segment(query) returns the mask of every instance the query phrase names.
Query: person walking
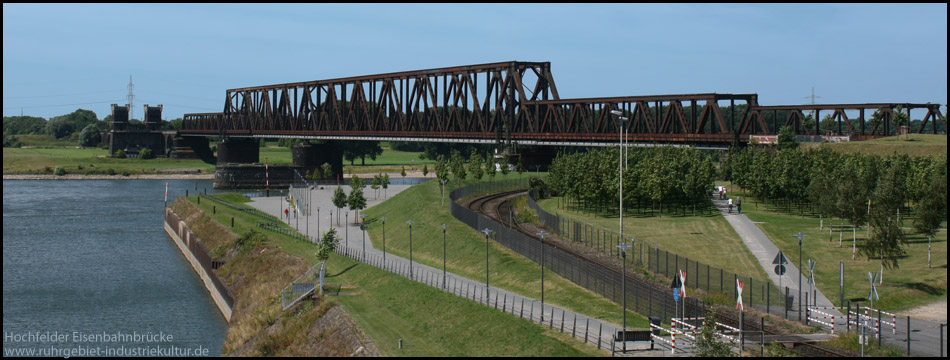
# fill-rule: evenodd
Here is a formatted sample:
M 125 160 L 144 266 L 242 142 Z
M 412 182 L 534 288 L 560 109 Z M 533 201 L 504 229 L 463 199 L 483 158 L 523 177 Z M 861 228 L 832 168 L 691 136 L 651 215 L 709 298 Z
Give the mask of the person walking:
M 730 197 L 728 200 L 728 213 L 731 214 L 733 207 L 733 201 Z

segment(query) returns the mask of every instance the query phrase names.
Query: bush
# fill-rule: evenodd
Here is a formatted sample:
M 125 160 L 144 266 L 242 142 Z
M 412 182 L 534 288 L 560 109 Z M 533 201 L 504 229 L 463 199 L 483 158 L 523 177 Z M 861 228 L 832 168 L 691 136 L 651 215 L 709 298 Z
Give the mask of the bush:
M 150 148 L 143 148 L 139 153 L 139 157 L 142 159 L 150 159 L 154 157 L 154 156 Z
M 116 173 L 114 169 L 112 168 L 108 168 L 106 172 L 107 172 L 108 175 L 115 175 Z
M 12 147 L 17 148 L 21 147 L 21 143 L 15 136 L 11 135 L 6 137 L 5 137 L 3 141 L 3 147 Z
M 127 157 L 124 151 L 122 150 L 118 150 L 114 153 L 114 157 L 122 159 Z
M 54 171 L 54 175 L 56 175 L 61 176 L 66 174 L 66 172 L 63 167 L 59 166 L 57 166 Z
M 81 132 L 79 138 L 79 142 L 81 146 L 86 147 L 94 147 L 101 142 L 101 138 L 98 127 L 94 124 L 88 124 Z
M 123 170 L 122 172 L 122 176 L 126 176 L 126 177 L 130 175 L 129 171 L 127 170 Z

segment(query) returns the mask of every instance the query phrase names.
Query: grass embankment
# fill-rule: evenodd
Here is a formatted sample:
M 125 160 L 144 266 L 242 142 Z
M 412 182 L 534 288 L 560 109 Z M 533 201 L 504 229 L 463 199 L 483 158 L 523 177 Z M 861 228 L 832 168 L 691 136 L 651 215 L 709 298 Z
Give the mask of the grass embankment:
M 911 134 L 906 141 L 902 136 L 894 136 L 870 140 L 838 143 L 828 143 L 820 145 L 842 153 L 858 152 L 883 156 L 891 155 L 895 152 L 899 154 L 906 154 L 912 156 L 929 156 L 934 155 L 947 154 L 947 135 L 939 135 Z
M 854 230 L 836 227 L 844 223 L 840 218 L 833 219 L 835 226 L 829 235 L 831 219 L 823 218 L 823 229 L 819 231 L 820 217 L 806 209 L 804 216 L 799 215 L 799 209 L 793 206 L 790 211 L 759 201 L 755 197 L 743 192 L 737 185 L 731 185 L 729 194 L 743 197 L 743 213 L 753 221 L 758 222 L 757 226 L 797 265 L 798 239 L 792 235 L 800 232 L 809 236 L 803 239 L 802 252 L 802 264 L 807 267 L 807 258 L 817 261 L 815 272 L 817 287 L 836 305 L 839 301 L 839 262 L 844 262 L 845 285 L 844 289 L 845 301 L 851 299 L 868 303 L 867 298 L 870 289 L 867 272 L 881 272 L 880 258 L 869 259 L 859 251 L 867 238 L 867 227 Z M 909 244 L 904 247 L 907 255 L 899 259 L 899 269 L 884 269 L 883 284 L 878 285 L 880 300 L 874 300 L 874 306 L 890 312 L 906 310 L 946 298 L 947 292 L 947 231 L 942 229 L 932 240 L 932 268 L 928 268 L 928 238 L 911 230 L 912 219 L 902 218 Z M 852 243 L 855 236 L 858 254 L 852 261 Z M 946 229 L 946 221 L 940 227 Z
M 707 209 L 704 214 L 697 212 L 695 217 L 690 210 L 686 216 L 657 213 L 654 217 L 647 214 L 629 214 L 624 217 L 624 236 L 634 236 L 638 243 L 642 241 L 651 246 L 659 248 L 699 262 L 757 280 L 766 281 L 768 277 L 755 258 L 732 227 L 717 211 Z M 560 200 L 561 208 L 557 197 L 538 201 L 540 207 L 550 213 L 565 216 L 614 231 L 618 231 L 619 221 L 616 209 L 590 212 L 573 206 L 565 205 L 567 201 Z M 693 272 L 686 269 L 688 274 Z
M 606 354 L 594 346 L 529 322 L 370 266 L 332 254 L 327 265 L 327 287 L 345 287 L 356 294 L 327 297 L 312 305 L 305 305 L 300 312 L 280 312 L 279 290 L 308 267 L 317 264 L 314 245 L 294 240 L 266 230 L 259 230 L 267 236 L 265 241 L 248 252 L 250 259 L 241 264 L 232 259 L 233 265 L 226 265 L 220 269 L 228 279 L 240 281 L 236 286 L 249 286 L 253 281 L 255 291 L 235 293 L 238 303 L 234 322 L 228 332 L 224 352 L 240 351 L 249 355 L 306 355 L 307 344 L 323 339 L 324 335 L 312 333 L 311 324 L 333 305 L 340 304 L 371 339 L 384 356 L 597 356 Z M 256 229 L 258 216 L 222 206 L 206 200 L 197 205 L 195 196 L 182 199 L 196 206 L 218 223 L 230 224 L 231 218 L 235 219 L 234 233 L 241 236 Z M 217 257 L 237 250 L 219 250 L 227 243 L 210 240 L 209 250 Z M 326 355 L 349 355 L 354 349 L 344 349 Z M 241 201 L 239 194 L 215 196 Z M 272 222 L 289 229 L 287 225 L 271 217 Z M 342 348 L 342 344 L 324 344 L 332 348 Z M 403 339 L 403 349 L 398 349 L 398 339 Z M 251 339 L 251 345 L 244 345 L 243 339 Z M 212 214 L 212 206 L 216 206 L 216 214 Z M 249 324 L 238 328 L 237 323 Z M 282 276 L 286 272 L 293 276 Z
M 197 159 L 178 159 L 158 158 L 145 160 L 137 158 L 128 158 L 122 159 L 109 157 L 108 150 L 96 148 L 79 149 L 75 148 L 3 148 L 3 174 L 52 174 L 55 167 L 62 166 L 67 173 L 74 174 L 110 174 L 109 169 L 113 170 L 113 174 L 154 174 L 163 169 L 198 169 L 203 173 L 213 173 L 216 166 Z
M 386 252 L 409 258 L 409 229 L 406 221 L 412 219 L 413 261 L 441 269 L 443 260 L 442 224 L 447 224 L 446 241 L 446 266 L 448 271 L 477 281 L 485 281 L 485 235 L 454 218 L 450 213 L 448 194 L 457 187 L 451 182 L 445 186 L 445 206 L 440 206 L 440 185 L 435 181 L 430 181 L 407 189 L 395 196 L 365 211 L 367 226 L 375 248 L 382 249 L 382 227 L 379 217 L 386 217 Z M 541 298 L 541 281 L 540 266 L 521 255 L 495 242 L 491 242 L 489 249 L 489 274 L 491 286 L 500 288 L 536 299 Z M 622 323 L 622 307 L 557 275 L 545 268 L 545 302 L 589 316 L 617 324 Z M 627 327 L 648 327 L 647 319 L 628 310 Z

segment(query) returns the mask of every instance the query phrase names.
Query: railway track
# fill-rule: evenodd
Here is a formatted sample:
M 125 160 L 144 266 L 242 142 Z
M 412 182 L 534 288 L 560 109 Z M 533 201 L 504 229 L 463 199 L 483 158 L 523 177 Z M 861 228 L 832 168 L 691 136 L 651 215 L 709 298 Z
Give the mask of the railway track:
M 524 229 L 520 223 L 513 219 L 509 219 L 510 203 L 510 198 L 527 194 L 526 190 L 515 190 L 478 196 L 467 201 L 462 205 L 497 221 L 502 224 L 512 223 L 510 228 L 528 236 L 535 237 L 535 232 Z M 554 235 L 545 238 L 546 242 L 574 256 L 596 264 L 607 270 L 619 275 L 622 270 L 621 264 L 614 257 L 572 242 L 563 240 Z M 817 357 L 847 357 L 852 355 L 842 353 L 805 342 L 795 343 L 790 350 L 802 356 Z M 730 312 L 713 310 L 718 321 L 727 325 L 739 327 L 739 319 Z M 761 325 L 747 320 L 744 323 L 743 329 L 762 331 L 767 335 L 779 335 L 779 333 L 767 326 L 763 329 Z M 634 273 L 628 271 L 627 276 L 633 278 L 637 278 L 650 286 L 666 289 L 663 284 L 650 282 Z

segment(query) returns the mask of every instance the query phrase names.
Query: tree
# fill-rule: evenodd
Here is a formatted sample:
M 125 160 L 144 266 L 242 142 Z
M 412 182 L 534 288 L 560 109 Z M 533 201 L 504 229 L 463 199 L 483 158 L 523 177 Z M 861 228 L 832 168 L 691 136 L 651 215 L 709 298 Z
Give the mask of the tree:
M 101 141 L 101 137 L 99 128 L 94 124 L 89 124 L 84 128 L 80 134 L 80 145 L 84 147 L 94 147 L 98 145 Z
M 424 165 L 422 172 L 423 172 L 424 177 L 427 177 L 427 175 L 429 172 L 428 167 L 427 169 L 427 165 Z
M 496 168 L 493 160 L 495 159 L 489 154 L 486 158 L 485 171 L 489 177 L 489 181 L 493 181 L 493 179 L 496 174 Z
M 343 143 L 343 155 L 346 160 L 350 161 L 352 166 L 356 158 L 361 158 L 361 165 L 365 165 L 365 159 L 368 155 L 372 160 L 376 160 L 377 156 L 381 155 L 383 151 L 378 141 L 352 141 Z
M 339 186 L 338 186 L 334 193 L 332 198 L 332 202 L 337 210 L 337 224 L 339 227 L 339 220 L 341 209 L 347 205 L 347 196 L 344 190 Z
M 465 168 L 465 160 L 458 151 L 452 149 L 450 164 L 453 175 L 458 186 L 461 187 L 462 181 L 466 178 L 467 174 Z
M 355 219 L 359 219 L 359 210 L 366 208 L 366 200 L 363 194 L 362 187 L 357 187 L 352 190 L 347 199 L 348 205 L 350 209 L 356 210 L 356 215 Z
M 872 233 L 862 250 L 869 260 L 874 257 L 880 258 L 882 268 L 895 268 L 899 266 L 898 259 L 906 254 L 903 245 L 907 245 L 907 239 L 902 230 L 902 221 L 897 217 L 899 209 L 906 201 L 906 182 L 905 175 L 907 171 L 908 160 L 906 155 L 899 155 L 889 159 L 891 163 L 885 172 L 874 191 L 870 223 L 873 228 Z
M 436 158 L 435 171 L 437 179 L 442 180 L 448 180 L 448 176 L 449 168 L 448 163 L 444 155 L 439 154 Z
M 401 172 L 400 173 L 403 178 L 407 175 L 405 170 L 405 166 L 403 165 L 401 169 Z
M 357 217 L 360 210 L 366 207 L 366 200 L 362 190 L 366 185 L 366 181 L 353 174 L 350 183 L 351 191 L 347 199 L 349 209 L 357 211 Z
M 793 127 L 787 126 L 783 126 L 780 130 L 778 136 L 778 142 L 777 147 L 779 150 L 786 149 L 793 149 L 798 148 L 799 144 L 796 139 Z
M 384 190 L 384 199 L 387 196 L 386 191 L 388 188 L 389 183 L 390 185 L 390 179 L 388 173 L 382 175 L 382 180 L 381 184 Z
M 730 357 L 734 356 L 730 349 L 729 345 L 717 338 L 716 333 L 716 325 L 715 312 L 711 310 L 707 312 L 699 333 L 696 338 L 695 347 L 696 351 L 695 356 L 700 357 Z
M 923 198 L 914 208 L 916 215 L 913 222 L 915 230 L 931 237 L 935 236 L 941 222 L 947 218 L 947 177 L 945 172 L 942 176 L 937 176 L 927 188 L 929 195 Z M 944 159 L 944 166 L 947 164 Z
M 316 259 L 321 262 L 319 281 L 319 290 L 322 295 L 324 287 L 324 283 L 326 263 L 330 254 L 334 249 L 338 243 L 338 239 L 336 236 L 336 229 L 331 227 L 321 238 L 317 246 Z
M 381 187 L 382 176 L 381 174 L 377 174 L 376 176 L 375 174 L 372 182 L 371 187 L 374 191 L 375 196 L 378 200 L 378 191 Z
M 480 181 L 484 174 L 484 170 L 482 168 L 482 161 L 481 154 L 474 150 L 471 153 L 468 167 L 468 171 L 472 174 L 473 177 L 476 182 L 480 182 Z
M 3 116 L 3 133 L 8 135 L 17 134 L 39 134 L 43 132 L 47 124 L 47 120 L 39 117 L 25 116 Z
M 324 179 L 331 179 L 332 181 L 333 176 L 332 167 L 329 163 L 324 163 L 321 167 L 322 175 Z

